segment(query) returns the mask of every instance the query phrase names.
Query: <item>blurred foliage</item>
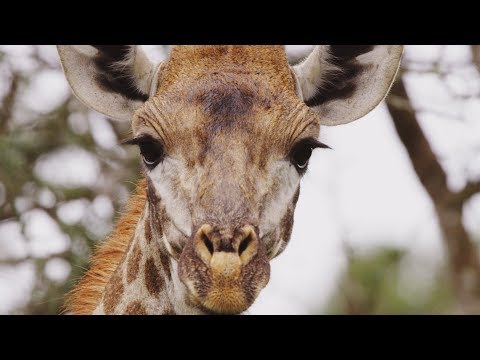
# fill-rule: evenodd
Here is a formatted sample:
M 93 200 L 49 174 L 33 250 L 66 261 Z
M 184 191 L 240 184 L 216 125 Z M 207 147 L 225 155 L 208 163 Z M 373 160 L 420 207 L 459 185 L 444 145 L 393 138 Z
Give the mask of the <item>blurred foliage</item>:
M 441 314 L 450 311 L 454 303 L 453 293 L 444 279 L 449 275 L 443 270 L 439 270 L 431 283 L 427 287 L 423 286 L 421 292 L 416 294 L 402 283 L 401 268 L 410 265 L 402 263 L 407 255 L 405 251 L 394 248 L 383 248 L 366 255 L 357 255 L 351 250 L 346 271 L 339 282 L 338 289 L 327 308 L 327 313 L 334 314 Z
M 63 77 L 54 46 L 48 49 L 36 46 L 27 48 L 21 57 L 28 57 L 29 66 L 18 67 L 16 51 L 0 51 L 0 74 L 3 81 L 0 98 L 0 226 L 10 223 L 19 223 L 24 238 L 26 251 L 24 257 L 13 257 L 9 255 L 4 242 L 0 242 L 0 267 L 15 267 L 33 263 L 35 277 L 30 300 L 12 312 L 17 313 L 42 314 L 58 314 L 64 301 L 64 294 L 68 292 L 87 266 L 87 260 L 93 248 L 112 227 L 113 222 L 139 175 L 139 165 L 137 149 L 121 147 L 118 140 L 128 136 L 129 124 L 104 120 L 105 131 L 116 138 L 115 143 L 107 146 L 96 138 L 89 117 L 98 115 L 91 113 L 69 93 L 54 107 L 46 111 L 35 110 L 24 101 L 24 96 L 29 90 L 33 79 L 44 71 L 54 71 Z M 92 185 L 64 184 L 55 180 L 55 173 L 47 179 L 37 168 L 38 164 L 48 158 L 55 158 L 56 154 L 78 148 L 83 149 L 93 161 L 99 164 L 97 178 Z M 39 210 L 52 219 L 67 238 L 67 249 L 58 253 L 52 253 L 39 257 L 30 245 L 30 235 L 26 230 L 27 214 L 33 210 Z M 53 259 L 63 259 L 72 267 L 67 278 L 61 281 L 49 278 L 46 266 Z M 84 202 L 83 216 L 73 222 L 64 220 L 58 211 L 62 206 L 79 200 Z M 114 212 L 106 217 L 95 214 L 95 199 L 109 199 Z M 62 165 L 72 165 L 59 163 L 58 158 L 57 163 L 49 172 L 62 171 Z M 48 194 L 48 201 L 42 200 L 42 194 Z

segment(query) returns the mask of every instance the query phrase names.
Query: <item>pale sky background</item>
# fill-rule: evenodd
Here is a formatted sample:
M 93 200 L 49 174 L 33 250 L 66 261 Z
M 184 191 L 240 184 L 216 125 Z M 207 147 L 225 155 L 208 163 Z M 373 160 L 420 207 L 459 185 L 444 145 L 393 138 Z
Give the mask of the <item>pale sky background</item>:
M 336 289 L 337 282 L 347 264 L 344 249 L 347 244 L 360 251 L 370 251 L 381 246 L 393 246 L 408 250 L 408 255 L 402 260 L 407 300 L 409 291 L 417 293 L 430 282 L 434 269 L 446 260 L 432 205 L 411 167 L 407 154 L 397 136 L 385 105 L 383 103 L 368 115 L 351 124 L 321 128 L 320 139 L 335 150 L 316 150 L 310 161 L 309 169 L 303 180 L 296 212 L 292 238 L 286 250 L 272 262 L 271 280 L 248 313 L 255 314 L 304 314 L 321 312 Z M 419 113 L 419 121 L 448 174 L 449 185 L 453 190 L 462 187 L 467 178 L 480 178 L 480 101 L 476 99 L 457 101 L 434 75 L 418 73 L 407 76 L 407 87 L 417 109 L 432 110 Z M 19 226 L 11 222 L 0 224 L 0 247 L 4 252 L 0 257 L 42 256 L 62 251 L 68 247 L 69 239 L 60 232 L 54 221 L 41 211 L 35 210 L 24 213 L 29 219 L 26 231 L 32 239 L 28 244 L 22 237 Z M 87 153 L 77 149 L 70 149 L 40 162 L 35 169 L 47 179 L 89 186 L 95 183 L 99 164 Z M 32 264 L 27 263 L 12 268 L 0 267 L 0 314 L 8 313 L 15 305 L 26 303 L 33 284 L 34 269 Z M 33 108 L 46 111 L 70 94 L 63 74 L 53 70 L 37 74 L 24 100 Z M 94 212 L 99 219 L 111 216 L 113 209 L 109 199 L 97 198 L 91 207 L 79 200 L 59 210 L 63 220 L 74 222 L 87 210 Z M 478 90 L 480 81 L 472 81 L 475 69 L 464 66 L 447 81 L 453 91 L 467 94 Z M 441 46 L 406 46 L 405 58 L 421 70 L 424 62 L 435 59 L 441 50 Z M 480 195 L 476 195 L 465 206 L 464 222 L 468 230 L 480 236 Z M 107 147 L 116 141 L 108 124 L 101 116 L 92 115 L 88 122 L 96 129 L 98 141 Z M 467 63 L 470 55 L 467 46 L 448 46 L 444 54 L 444 66 Z M 70 265 L 61 259 L 52 259 L 47 266 L 47 277 L 61 281 L 68 276 Z M 19 57 L 17 66 L 31 66 L 25 58 L 28 47 L 2 46 Z M 54 46 L 44 48 L 45 56 L 52 62 L 58 61 Z M 158 58 L 163 55 L 151 46 L 145 46 L 150 54 Z M 41 200 L 45 202 L 52 201 L 51 194 L 45 193 Z M 304 46 L 291 46 L 288 51 L 296 51 Z M 105 231 L 99 221 L 98 233 Z M 15 121 L 23 121 L 20 113 Z

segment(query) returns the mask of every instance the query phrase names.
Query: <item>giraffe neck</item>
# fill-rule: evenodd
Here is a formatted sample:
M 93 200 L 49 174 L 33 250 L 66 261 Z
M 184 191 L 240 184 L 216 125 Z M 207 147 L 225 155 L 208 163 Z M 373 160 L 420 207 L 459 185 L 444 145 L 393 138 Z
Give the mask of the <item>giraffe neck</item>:
M 169 220 L 164 216 L 159 220 L 157 215 L 154 220 L 150 217 L 156 211 L 150 211 L 148 200 L 137 224 L 134 234 L 124 255 L 118 266 L 105 287 L 101 300 L 92 314 L 135 314 L 139 315 L 154 314 L 201 314 L 200 310 L 189 304 L 186 288 L 179 279 L 177 273 L 177 262 L 168 253 L 162 237 L 167 235 L 163 229 L 169 229 Z

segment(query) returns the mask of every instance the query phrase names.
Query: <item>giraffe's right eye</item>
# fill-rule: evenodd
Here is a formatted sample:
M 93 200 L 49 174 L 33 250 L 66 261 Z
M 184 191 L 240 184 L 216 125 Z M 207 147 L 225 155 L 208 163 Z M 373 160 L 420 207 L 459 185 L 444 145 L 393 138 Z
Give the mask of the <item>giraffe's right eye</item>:
M 143 137 L 136 138 L 129 140 L 123 142 L 123 144 L 138 145 L 140 149 L 141 156 L 146 167 L 150 170 L 154 169 L 164 158 L 164 150 L 161 144 L 150 136 L 141 136 Z
M 158 142 L 154 141 L 144 141 L 139 143 L 140 150 L 144 164 L 151 170 L 162 160 L 164 153 L 162 146 Z

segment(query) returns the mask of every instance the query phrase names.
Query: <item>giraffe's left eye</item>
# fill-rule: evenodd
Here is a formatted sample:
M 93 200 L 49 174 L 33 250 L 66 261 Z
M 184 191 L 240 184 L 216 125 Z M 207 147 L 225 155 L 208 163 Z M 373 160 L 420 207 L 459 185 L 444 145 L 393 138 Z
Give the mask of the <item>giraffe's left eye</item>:
M 307 168 L 308 162 L 311 156 L 313 148 L 310 144 L 306 144 L 302 143 L 303 144 L 297 144 L 292 150 L 290 154 L 290 159 L 291 163 L 295 166 L 296 170 L 301 174 L 305 172 Z
M 139 143 L 140 150 L 144 164 L 151 170 L 161 161 L 164 155 L 163 147 L 159 143 L 155 141 L 146 140 Z
M 307 169 L 308 163 L 314 149 L 317 148 L 329 148 L 328 146 L 312 138 L 307 138 L 301 140 L 293 146 L 290 152 L 289 157 L 290 161 L 295 167 L 299 174 L 303 174 Z

